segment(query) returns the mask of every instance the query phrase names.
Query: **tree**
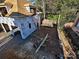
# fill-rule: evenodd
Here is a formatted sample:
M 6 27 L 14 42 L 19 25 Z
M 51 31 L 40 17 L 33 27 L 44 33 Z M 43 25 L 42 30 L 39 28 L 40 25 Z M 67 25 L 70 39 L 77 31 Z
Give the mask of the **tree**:
M 76 11 L 77 13 L 79 10 L 79 0 L 36 0 L 38 1 L 37 5 L 38 9 L 39 7 L 43 10 L 42 11 L 45 9 L 46 15 L 47 16 L 49 14 L 55 15 L 59 15 L 60 14 L 63 18 L 67 18 L 68 16 L 69 14 L 69 16 L 72 15 L 76 15 Z M 44 7 L 42 3 L 44 2 L 45 4 L 45 8 L 43 8 Z

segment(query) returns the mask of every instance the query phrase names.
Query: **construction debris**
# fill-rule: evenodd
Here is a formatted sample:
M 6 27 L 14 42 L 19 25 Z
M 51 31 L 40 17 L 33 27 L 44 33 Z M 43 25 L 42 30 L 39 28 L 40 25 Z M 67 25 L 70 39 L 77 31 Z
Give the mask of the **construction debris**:
M 76 55 L 71 46 L 71 45 L 65 36 L 64 32 L 59 30 L 58 31 L 59 37 L 61 41 L 61 44 L 63 48 L 64 54 L 65 59 L 72 58 L 73 59 L 77 59 L 76 56 Z

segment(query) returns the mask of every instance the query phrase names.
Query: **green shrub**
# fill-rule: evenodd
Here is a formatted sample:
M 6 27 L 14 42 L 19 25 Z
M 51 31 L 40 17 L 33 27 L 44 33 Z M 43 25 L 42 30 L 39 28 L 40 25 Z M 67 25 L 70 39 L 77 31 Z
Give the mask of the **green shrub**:
M 58 15 L 54 15 L 50 14 L 47 16 L 47 19 L 52 20 L 57 20 L 58 19 Z

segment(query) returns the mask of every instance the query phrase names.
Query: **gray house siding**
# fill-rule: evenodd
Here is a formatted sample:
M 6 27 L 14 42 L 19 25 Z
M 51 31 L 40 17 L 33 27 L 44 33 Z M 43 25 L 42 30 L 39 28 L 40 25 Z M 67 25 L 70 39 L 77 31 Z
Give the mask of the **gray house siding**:
M 33 32 L 37 29 L 37 27 L 34 21 L 33 22 L 33 17 L 25 17 L 21 18 L 13 18 L 16 20 L 14 22 L 17 27 L 19 27 L 21 34 L 22 38 L 25 39 L 27 37 Z

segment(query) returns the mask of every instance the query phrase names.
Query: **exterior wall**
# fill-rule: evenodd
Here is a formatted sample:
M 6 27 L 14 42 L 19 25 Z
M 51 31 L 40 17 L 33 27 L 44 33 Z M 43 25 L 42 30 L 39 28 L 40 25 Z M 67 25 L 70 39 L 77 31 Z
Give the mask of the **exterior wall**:
M 20 28 L 20 31 L 23 39 L 24 39 L 29 36 L 32 32 L 34 32 L 37 28 L 33 20 L 33 17 L 25 17 L 21 18 L 13 18 L 16 19 L 14 22 L 16 26 Z M 29 22 L 31 24 L 31 28 L 29 28 Z

